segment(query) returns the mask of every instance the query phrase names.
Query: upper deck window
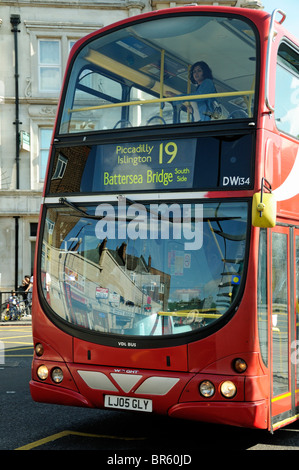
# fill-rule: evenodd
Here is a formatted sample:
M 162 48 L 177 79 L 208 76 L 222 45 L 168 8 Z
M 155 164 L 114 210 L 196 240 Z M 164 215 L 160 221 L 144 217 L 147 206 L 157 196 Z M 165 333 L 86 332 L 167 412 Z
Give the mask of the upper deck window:
M 61 117 L 59 130 L 61 134 L 151 125 L 163 125 L 225 119 L 244 119 L 252 117 L 254 100 L 256 69 L 256 40 L 254 31 L 248 23 L 236 17 L 196 15 L 165 17 L 131 25 L 104 35 L 96 36 L 81 49 L 74 60 L 67 84 L 64 106 Z

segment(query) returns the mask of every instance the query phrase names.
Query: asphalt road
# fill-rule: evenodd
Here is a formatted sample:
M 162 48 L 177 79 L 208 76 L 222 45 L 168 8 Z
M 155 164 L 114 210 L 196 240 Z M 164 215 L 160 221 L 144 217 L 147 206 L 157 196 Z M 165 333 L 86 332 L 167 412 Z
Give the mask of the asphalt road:
M 212 452 L 213 458 L 232 452 L 250 450 L 271 450 L 290 451 L 299 450 L 299 421 L 283 429 L 277 431 L 272 435 L 265 431 L 251 430 L 171 419 L 167 417 L 148 414 L 88 409 L 36 403 L 32 401 L 28 385 L 31 372 L 32 342 L 30 325 L 15 325 L 0 326 L 0 340 L 5 348 L 5 357 L 1 362 L 1 347 L 0 350 L 0 450 L 98 450 L 98 462 L 117 465 L 127 465 L 137 468 L 153 467 L 159 465 L 189 466 L 200 461 L 200 455 Z

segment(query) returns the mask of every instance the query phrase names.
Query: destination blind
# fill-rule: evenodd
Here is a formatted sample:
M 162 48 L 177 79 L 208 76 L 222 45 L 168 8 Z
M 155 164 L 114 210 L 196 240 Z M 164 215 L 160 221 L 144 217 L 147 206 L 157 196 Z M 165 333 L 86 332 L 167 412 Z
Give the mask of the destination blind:
M 172 139 L 130 142 L 119 142 L 111 144 L 99 144 L 57 147 L 54 152 L 48 191 L 53 194 L 58 193 L 101 193 L 142 191 L 199 190 L 223 189 L 228 190 L 244 190 L 252 188 L 253 182 L 253 159 L 254 155 L 252 133 L 242 135 L 230 136 L 206 136 L 188 139 Z
M 175 139 L 164 141 L 154 141 L 127 143 L 121 143 L 98 146 L 95 167 L 94 177 L 98 179 L 98 183 L 94 182 L 93 186 L 96 185 L 98 190 L 106 192 L 115 191 L 126 191 L 179 189 L 192 188 L 193 184 L 194 171 L 196 148 L 196 139 Z

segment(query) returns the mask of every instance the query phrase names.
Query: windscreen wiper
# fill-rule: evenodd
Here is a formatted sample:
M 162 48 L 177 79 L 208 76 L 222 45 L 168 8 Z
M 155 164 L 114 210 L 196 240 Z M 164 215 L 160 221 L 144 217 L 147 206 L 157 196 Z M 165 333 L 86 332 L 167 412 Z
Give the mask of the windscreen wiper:
M 150 214 L 156 218 L 156 220 L 170 222 L 170 223 L 181 222 L 181 217 L 179 217 L 177 221 L 174 217 L 168 214 L 166 218 L 162 213 L 155 212 L 150 208 L 127 197 L 122 196 L 118 196 L 118 199 L 121 204 L 122 200 L 126 206 L 136 205 L 136 207 L 140 207 Z M 70 201 L 64 197 L 59 198 L 59 204 L 68 206 L 81 215 L 87 218 L 97 220 L 102 220 L 103 218 L 108 219 L 108 215 L 104 215 L 98 216 L 89 214 L 74 203 Z M 201 219 L 204 221 L 209 220 L 218 220 L 218 217 L 214 218 L 209 217 Z M 125 220 L 127 221 L 131 221 L 135 220 L 135 217 L 127 217 L 126 215 Z M 223 217 L 219 220 L 229 220 L 233 217 Z M 195 217 L 191 217 L 189 221 L 194 222 L 197 220 Z
M 64 197 L 60 197 L 62 198 L 59 198 L 59 203 L 63 205 L 65 205 L 71 208 L 83 217 L 96 220 L 101 220 L 104 218 L 109 221 L 109 216 L 105 215 L 95 215 L 89 214 L 74 203 L 70 201 Z M 134 220 L 134 216 L 130 218 L 126 217 L 125 221 L 130 221 Z M 113 215 L 112 221 L 113 220 L 115 220 Z
M 59 198 L 59 203 L 63 205 L 65 205 L 71 208 L 82 215 L 87 218 L 98 220 L 102 219 L 105 216 L 97 216 L 89 214 L 85 211 L 84 210 L 79 208 L 77 205 L 63 197 Z

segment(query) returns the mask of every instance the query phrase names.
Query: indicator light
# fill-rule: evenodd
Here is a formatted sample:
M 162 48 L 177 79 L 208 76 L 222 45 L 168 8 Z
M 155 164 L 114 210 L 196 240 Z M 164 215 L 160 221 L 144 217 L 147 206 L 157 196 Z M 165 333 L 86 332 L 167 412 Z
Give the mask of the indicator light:
M 38 357 L 41 357 L 43 355 L 44 351 L 43 345 L 41 343 L 37 343 L 35 346 L 35 352 Z
M 247 363 L 242 358 L 238 358 L 234 360 L 233 366 L 236 372 L 241 373 L 246 371 L 247 367 Z

